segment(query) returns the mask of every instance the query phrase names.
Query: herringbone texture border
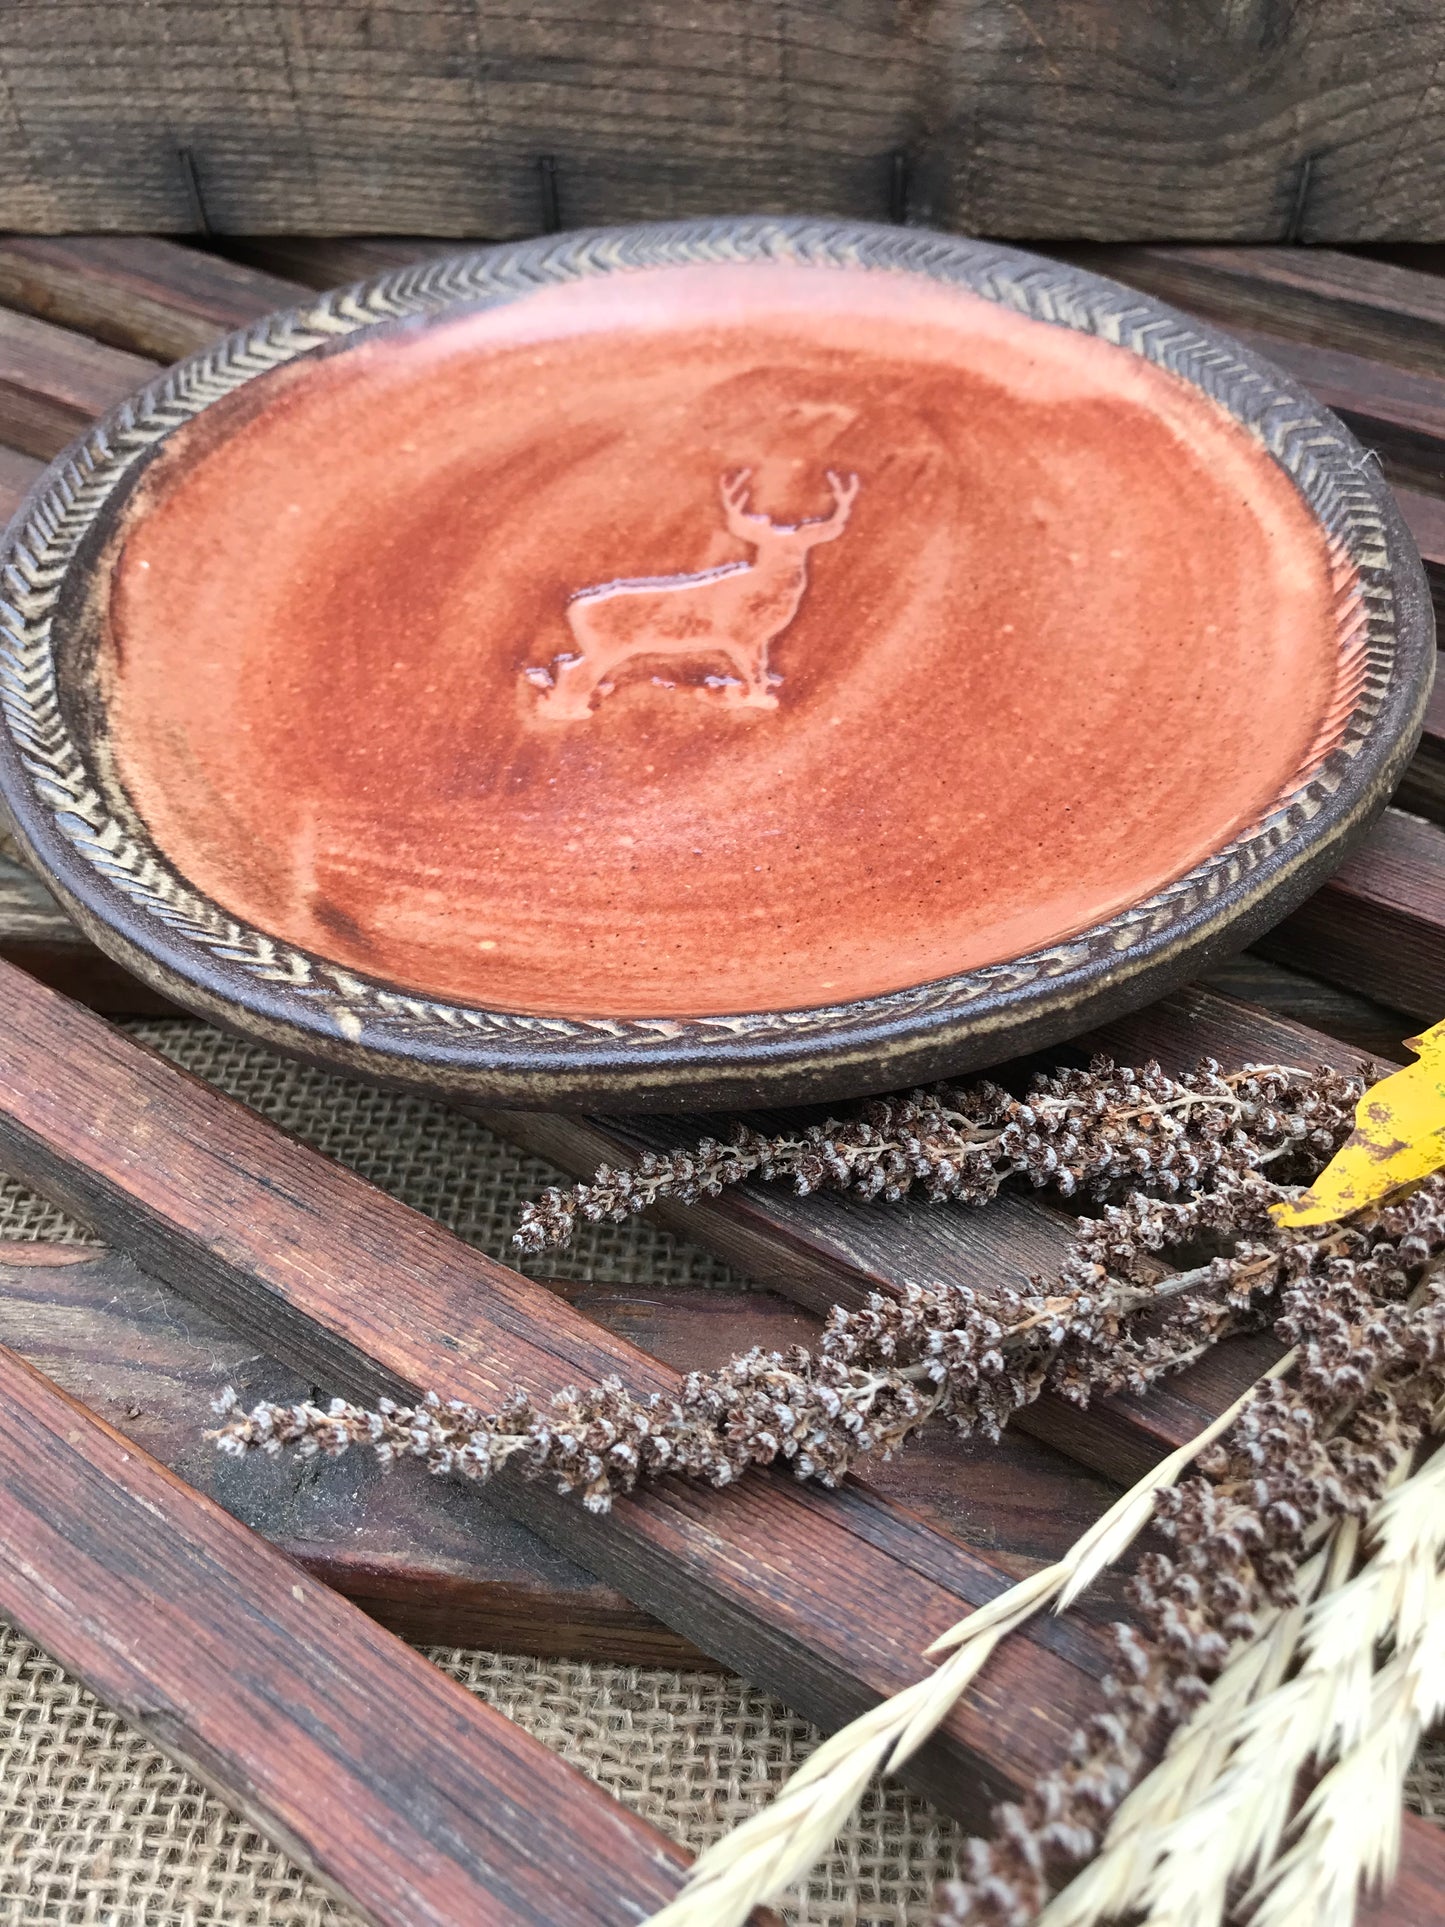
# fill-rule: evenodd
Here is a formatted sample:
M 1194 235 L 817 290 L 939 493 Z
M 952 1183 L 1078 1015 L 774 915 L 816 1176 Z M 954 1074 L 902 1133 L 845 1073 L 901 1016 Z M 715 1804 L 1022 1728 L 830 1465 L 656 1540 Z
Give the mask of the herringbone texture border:
M 204 952 L 215 975 L 283 991 L 286 1019 L 317 1035 L 465 1051 L 465 1037 L 521 1048 L 563 1041 L 582 1058 L 716 1041 L 728 1037 L 825 1042 L 832 1033 L 920 1018 L 1079 971 L 1169 930 L 1241 883 L 1316 819 L 1371 736 L 1397 667 L 1398 626 L 1385 521 L 1363 452 L 1338 423 L 1268 366 L 1146 297 L 1075 269 L 1002 248 L 900 229 L 758 219 L 583 234 L 421 263 L 262 322 L 177 367 L 95 429 L 49 474 L 1 560 L 6 600 L 0 603 L 0 707 L 36 800 L 98 881 L 172 940 Z M 102 508 L 153 444 L 212 402 L 274 368 L 354 332 L 403 318 L 513 299 L 545 284 L 648 267 L 744 259 L 924 275 L 962 286 L 1030 317 L 1096 335 L 1176 373 L 1211 395 L 1250 430 L 1296 482 L 1330 538 L 1337 566 L 1341 661 L 1340 696 L 1292 790 L 1264 820 L 1156 895 L 1077 937 L 1021 958 L 852 1005 L 676 1021 L 534 1018 L 405 994 L 278 941 L 225 912 L 171 867 L 132 810 L 122 822 L 67 727 L 57 695 L 51 624 L 68 564 Z

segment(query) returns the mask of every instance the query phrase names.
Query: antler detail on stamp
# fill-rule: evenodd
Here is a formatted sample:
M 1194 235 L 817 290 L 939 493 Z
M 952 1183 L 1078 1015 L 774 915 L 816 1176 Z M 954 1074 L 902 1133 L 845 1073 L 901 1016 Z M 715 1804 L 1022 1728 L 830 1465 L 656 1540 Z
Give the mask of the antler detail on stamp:
M 749 508 L 751 469 L 740 469 L 722 477 L 719 487 L 728 532 L 754 551 L 753 556 L 697 572 L 613 580 L 576 591 L 568 601 L 565 615 L 577 648 L 554 658 L 550 667 L 529 667 L 522 673 L 542 692 L 538 706 L 560 720 L 584 719 L 613 690 L 616 673 L 635 658 L 727 660 L 731 673 L 706 677 L 732 706 L 774 710 L 779 679 L 769 668 L 768 649 L 795 618 L 807 586 L 809 551 L 842 535 L 861 484 L 856 474 L 825 473 L 834 506 L 827 514 L 788 526 Z

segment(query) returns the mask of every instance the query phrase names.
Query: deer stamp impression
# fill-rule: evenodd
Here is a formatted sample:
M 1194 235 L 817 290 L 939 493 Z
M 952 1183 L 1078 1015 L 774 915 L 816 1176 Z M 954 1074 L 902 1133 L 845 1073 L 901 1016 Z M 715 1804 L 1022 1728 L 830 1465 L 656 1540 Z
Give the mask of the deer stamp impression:
M 429 264 L 279 318 L 168 377 L 58 467 L 9 553 L 0 788 L 28 848 L 90 931 L 172 996 L 289 1045 L 393 1078 L 532 1104 L 734 1104 L 875 1089 L 1005 1056 L 1150 994 L 1290 907 L 1386 792 L 1417 727 L 1433 649 L 1419 569 L 1387 495 L 1338 421 L 1228 339 L 1073 267 L 921 232 L 762 220 L 565 237 Z
M 859 476 L 826 473 L 833 504 L 830 513 L 787 525 L 748 509 L 750 468 L 723 477 L 720 492 L 728 534 L 754 551 L 752 559 L 729 562 L 691 574 L 620 579 L 576 592 L 567 604 L 567 621 L 577 647 L 554 658 L 550 668 L 528 668 L 526 678 L 545 692 L 541 701 L 549 713 L 572 721 L 591 713 L 596 698 L 612 693 L 618 673 L 636 661 L 695 663 L 723 658 L 732 674 L 707 676 L 707 685 L 721 690 L 726 701 L 750 708 L 776 709 L 773 685 L 781 680 L 769 669 L 768 647 L 795 618 L 807 585 L 810 551 L 842 535 L 859 488 Z

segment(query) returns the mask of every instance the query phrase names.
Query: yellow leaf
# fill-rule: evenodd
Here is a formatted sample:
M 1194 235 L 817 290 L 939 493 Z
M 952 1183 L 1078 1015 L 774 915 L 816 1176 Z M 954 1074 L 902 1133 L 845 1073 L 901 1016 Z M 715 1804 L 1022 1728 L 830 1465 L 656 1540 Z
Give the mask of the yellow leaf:
M 1271 1215 L 1282 1225 L 1295 1227 L 1329 1223 L 1345 1217 L 1445 1167 L 1445 1025 L 1445 1020 L 1405 1044 L 1418 1055 L 1418 1061 L 1388 1076 L 1368 1090 L 1356 1108 L 1356 1128 L 1313 1185 L 1293 1202 L 1271 1206 Z

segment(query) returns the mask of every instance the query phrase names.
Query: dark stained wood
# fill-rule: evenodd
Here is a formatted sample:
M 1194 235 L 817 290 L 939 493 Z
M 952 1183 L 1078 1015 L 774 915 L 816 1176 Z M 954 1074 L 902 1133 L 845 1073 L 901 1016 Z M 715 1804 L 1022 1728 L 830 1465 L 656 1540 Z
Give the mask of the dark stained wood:
M 190 0 L 167 7 L 163 58 L 144 17 L 92 0 L 57 9 L 41 0 L 11 0 L 0 58 L 0 223 L 28 231 L 524 233 L 542 228 L 762 207 L 916 219 L 998 235 L 1221 240 L 1438 238 L 1442 161 L 1430 84 L 1445 38 L 1431 10 L 1383 11 L 1364 0 L 1321 0 L 1309 9 L 1180 10 L 1145 0 L 1035 0 L 1027 9 L 953 0 L 926 7 L 793 0 L 781 10 L 757 0 L 681 19 L 663 0 L 647 0 L 620 19 L 602 0 L 566 7 L 495 3 L 484 16 L 444 0 L 420 9 L 343 0 L 321 9 L 288 0 L 267 10 L 265 32 L 235 0 Z
M 229 1383 L 248 1405 L 262 1398 L 288 1402 L 310 1396 L 309 1383 L 117 1253 L 95 1248 L 0 1243 L 0 1339 L 174 1472 L 398 1632 L 416 1641 L 662 1664 L 707 1665 L 707 1657 L 501 1512 L 485 1497 L 411 1467 L 386 1476 L 366 1453 L 339 1462 L 286 1459 L 263 1466 L 222 1458 L 204 1438 L 209 1403 Z M 1012 1574 L 1058 1556 L 1110 1500 L 1113 1491 L 1022 1433 L 993 1448 L 935 1427 L 894 1462 L 874 1468 L 874 1485 L 939 1529 L 986 1551 Z M 707 1369 L 755 1345 L 773 1349 L 814 1340 L 817 1320 L 767 1292 L 635 1291 L 568 1283 L 549 1284 L 591 1318 L 678 1370 Z
M 1395 1879 L 1384 1894 L 1371 1893 L 1361 1897 L 1355 1912 L 1355 1927 L 1438 1927 L 1445 1904 L 1445 1828 L 1408 1811 L 1404 1816 L 1399 1867 Z
M 16 1357 L 0 1349 L 0 1540 L 24 1555 L 0 1560 L 0 1612 L 169 1753 L 198 1774 L 371 1920 L 400 1927 L 455 1927 L 455 1923 L 635 1923 L 679 1886 L 685 1855 L 577 1772 L 194 1491 Z
M 96 418 L 150 380 L 158 370 L 155 362 L 0 307 L 0 441 L 25 455 L 49 461 Z
M 1232 330 L 1236 337 L 1287 371 L 1341 417 L 1367 447 L 1376 450 L 1390 479 L 1421 490 L 1438 492 L 1445 488 L 1445 379 L 1397 367 L 1343 350 L 1289 340 L 1237 325 Z
M 174 1014 L 174 1006 L 88 942 L 30 869 L 0 850 L 0 956 L 45 982 L 99 1010 L 118 1015 Z
M 1317 1030 L 1360 1050 L 1387 1057 L 1400 1055 L 1401 1040 L 1419 1030 L 1418 1019 L 1251 951 L 1219 964 L 1199 980 L 1204 987 Z
M 1246 327 L 1291 340 L 1346 351 L 1434 375 L 1445 375 L 1445 287 L 1437 277 L 1390 263 L 1320 247 L 1100 246 L 1054 246 L 1047 250 L 1231 328 Z
M 170 362 L 208 345 L 218 336 L 251 323 L 274 310 L 290 307 L 304 294 L 294 284 L 218 256 L 148 236 L 0 236 L 0 305 L 79 331 L 99 342 Z
M 520 1383 L 536 1395 L 615 1374 L 633 1393 L 669 1392 L 677 1376 L 523 1278 L 479 1253 L 7 965 L 0 969 L 0 1164 L 104 1233 L 106 1240 L 326 1389 L 356 1395 L 413 1394 L 423 1386 L 493 1407 Z M 664 1480 L 621 1502 L 602 1520 L 540 1483 L 494 1482 L 492 1496 L 548 1539 L 725 1664 L 777 1690 L 818 1723 L 835 1726 L 921 1674 L 920 1651 L 938 1631 L 1004 1586 L 1004 1570 L 858 1483 L 827 1494 L 777 1475 L 754 1477 L 717 1492 Z M 1053 1761 L 1094 1692 L 1106 1656 L 1087 1628 L 1054 1620 L 1004 1650 L 919 1759 L 916 1781 L 949 1809 L 976 1820 L 995 1796 Z
M 441 241 L 419 237 L 313 236 L 280 235 L 228 236 L 213 243 L 231 258 L 314 290 L 329 290 L 443 254 L 453 253 L 470 243 L 460 240 Z
M 1445 498 L 1395 485 L 1394 493 L 1419 551 L 1430 589 L 1437 627 L 1437 642 L 1445 645 Z M 1411 772 L 1402 786 L 1402 807 L 1415 807 L 1404 800 L 1403 793 L 1409 783 Z M 1441 685 L 1437 654 L 1437 688 Z M 1433 724 L 1427 721 L 1427 734 L 1433 730 Z
M 1416 753 L 1396 794 L 1396 801 L 1401 808 L 1439 823 L 1445 823 L 1445 676 L 1438 671 L 1427 710 L 1423 733 Z
M 45 465 L 41 461 L 8 447 L 0 446 L 0 529 L 13 516 Z
M 1399 810 L 1389 809 L 1321 891 L 1256 945 L 1260 952 L 1432 1022 L 1445 1014 L 1445 828 Z

